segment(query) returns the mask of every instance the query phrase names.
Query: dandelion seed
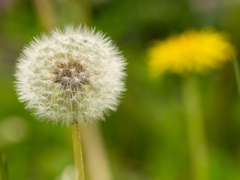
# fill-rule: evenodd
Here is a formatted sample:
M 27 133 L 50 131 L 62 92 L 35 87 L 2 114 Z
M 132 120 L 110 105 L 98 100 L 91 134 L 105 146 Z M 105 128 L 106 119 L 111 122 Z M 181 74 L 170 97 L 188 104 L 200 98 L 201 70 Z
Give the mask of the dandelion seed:
M 82 26 L 75 28 L 71 26 L 67 26 L 63 31 L 57 29 L 48 35 L 43 35 L 39 38 L 35 38 L 24 50 L 17 62 L 16 79 L 16 87 L 20 102 L 25 102 L 27 109 L 31 109 L 41 120 L 51 121 L 55 123 L 59 122 L 63 124 L 69 125 L 73 123 L 90 123 L 105 119 L 104 115 L 110 110 L 114 111 L 119 103 L 119 99 L 122 93 L 125 89 L 124 80 L 126 76 L 124 71 L 126 64 L 125 60 L 112 41 L 100 32 Z

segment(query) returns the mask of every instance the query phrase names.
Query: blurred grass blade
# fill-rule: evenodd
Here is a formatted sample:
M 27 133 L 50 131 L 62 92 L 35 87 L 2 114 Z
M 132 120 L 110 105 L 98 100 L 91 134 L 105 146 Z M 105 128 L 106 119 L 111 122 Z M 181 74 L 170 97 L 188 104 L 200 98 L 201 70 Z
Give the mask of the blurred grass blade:
M 43 30 L 47 32 L 52 29 L 56 26 L 56 19 L 54 15 L 55 13 L 53 6 L 53 2 L 52 4 L 51 0 L 33 0 L 33 2 L 35 9 L 36 10 L 39 24 Z
M 240 71 L 239 64 L 237 60 L 237 59 L 232 57 L 232 60 L 234 68 L 236 78 L 238 91 L 240 97 Z
M 6 153 L 2 152 L 0 152 L 0 180 L 8 180 L 8 176 L 7 161 L 7 157 Z
M 101 129 L 97 126 L 93 128 L 93 126 L 81 126 L 82 137 L 84 156 L 86 164 L 86 170 L 88 171 L 89 179 L 94 180 L 113 180 L 112 173 L 111 171 L 107 153 L 106 150 L 103 137 L 102 136 Z

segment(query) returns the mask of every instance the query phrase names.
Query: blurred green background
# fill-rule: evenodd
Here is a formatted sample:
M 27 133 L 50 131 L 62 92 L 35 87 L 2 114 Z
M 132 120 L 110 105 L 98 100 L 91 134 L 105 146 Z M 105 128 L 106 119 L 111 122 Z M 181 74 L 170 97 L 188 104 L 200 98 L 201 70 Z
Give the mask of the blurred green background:
M 240 45 L 240 0 L 234 0 L 94 0 L 0 0 L 0 150 L 7 153 L 9 180 L 70 180 L 65 174 L 72 169 L 73 163 L 71 135 L 66 127 L 57 126 L 41 123 L 32 116 L 17 99 L 14 89 L 14 65 L 23 47 L 35 36 L 56 26 L 62 27 L 66 24 L 77 24 L 84 22 L 101 30 L 111 37 L 119 47 L 128 62 L 127 73 L 127 90 L 117 112 L 113 113 L 98 125 L 101 129 L 112 174 L 114 180 L 191 180 L 191 166 L 181 92 L 182 85 L 180 77 L 169 73 L 154 80 L 149 76 L 147 64 L 147 50 L 155 39 L 163 39 L 174 33 L 182 32 L 189 28 L 200 29 L 206 27 L 212 27 L 230 34 L 234 45 L 239 52 Z M 240 180 L 240 104 L 232 65 L 229 61 L 224 68 L 204 76 L 199 76 L 199 84 L 201 95 L 201 102 L 204 114 L 204 122 L 209 158 L 209 180 Z

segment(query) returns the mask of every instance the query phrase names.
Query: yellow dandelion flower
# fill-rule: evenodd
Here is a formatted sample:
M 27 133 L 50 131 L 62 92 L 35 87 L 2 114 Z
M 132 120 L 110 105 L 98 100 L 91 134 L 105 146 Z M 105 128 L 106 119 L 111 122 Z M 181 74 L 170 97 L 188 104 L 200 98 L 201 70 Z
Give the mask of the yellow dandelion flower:
M 211 69 L 217 69 L 221 67 L 223 63 L 230 60 L 235 53 L 234 47 L 228 42 L 228 38 L 227 34 L 221 32 L 217 32 L 212 29 L 206 29 L 199 31 L 188 31 L 183 33 L 179 35 L 172 36 L 167 39 L 163 41 L 156 41 L 153 47 L 150 48 L 148 52 L 150 61 L 149 60 L 150 71 L 152 75 L 156 76 L 166 71 L 170 71 L 176 73 L 192 72 L 203 73 Z

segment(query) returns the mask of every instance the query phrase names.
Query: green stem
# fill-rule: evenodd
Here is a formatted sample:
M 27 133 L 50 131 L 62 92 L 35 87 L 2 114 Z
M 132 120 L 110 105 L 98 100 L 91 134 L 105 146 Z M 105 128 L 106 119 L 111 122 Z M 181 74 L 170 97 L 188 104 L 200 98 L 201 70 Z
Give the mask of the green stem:
M 6 153 L 2 152 L 0 152 L 0 180 L 8 180 L 8 176 L 7 161 L 7 157 Z
M 240 96 L 240 70 L 238 61 L 234 58 L 232 56 L 232 60 L 234 68 L 236 78 L 238 91 L 238 92 Z
M 189 143 L 190 158 L 193 176 L 192 179 L 195 180 L 205 180 L 209 179 L 208 176 L 208 166 L 207 147 L 204 129 L 204 124 L 203 117 L 201 109 L 200 97 L 199 96 L 197 80 L 193 75 L 193 77 L 189 76 L 184 79 L 183 94 L 183 103 L 185 111 L 186 117 L 187 134 Z
M 72 129 L 73 145 L 74 162 L 75 164 L 75 180 L 84 180 L 84 168 L 83 161 L 82 148 L 81 141 L 80 128 L 78 124 L 76 123 L 74 123 Z

